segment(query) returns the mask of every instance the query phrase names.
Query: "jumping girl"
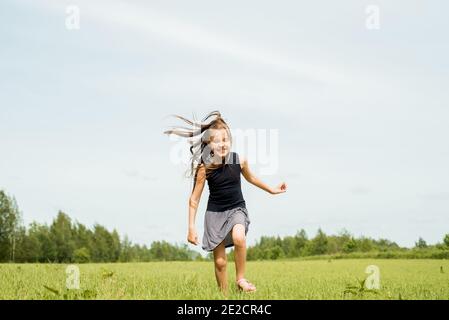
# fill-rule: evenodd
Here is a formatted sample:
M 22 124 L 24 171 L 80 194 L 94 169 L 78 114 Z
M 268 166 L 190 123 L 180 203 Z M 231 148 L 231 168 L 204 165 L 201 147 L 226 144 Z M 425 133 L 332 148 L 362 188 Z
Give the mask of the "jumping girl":
M 227 294 L 227 275 L 226 268 L 227 262 L 225 248 L 235 246 L 236 285 L 239 289 L 246 292 L 256 291 L 256 287 L 244 278 L 246 259 L 246 237 L 250 220 L 246 205 L 241 189 L 241 179 L 240 174 L 242 174 L 248 182 L 271 194 L 278 194 L 286 192 L 287 186 L 284 182 L 273 188 L 265 184 L 250 171 L 247 159 L 240 157 L 236 152 L 231 152 L 232 140 L 230 129 L 218 111 L 214 111 L 205 117 L 202 122 L 191 121 L 181 116 L 174 116 L 189 124 L 192 128 L 179 127 L 163 132 L 193 139 L 190 140 L 192 157 L 190 174 L 193 178 L 193 188 L 189 201 L 189 215 L 188 242 L 195 245 L 199 244 L 195 223 L 197 209 L 206 180 L 210 190 L 204 221 L 204 232 L 202 244 L 202 249 L 213 252 L 217 284 L 222 291 Z M 208 119 L 214 117 L 210 122 L 205 123 Z

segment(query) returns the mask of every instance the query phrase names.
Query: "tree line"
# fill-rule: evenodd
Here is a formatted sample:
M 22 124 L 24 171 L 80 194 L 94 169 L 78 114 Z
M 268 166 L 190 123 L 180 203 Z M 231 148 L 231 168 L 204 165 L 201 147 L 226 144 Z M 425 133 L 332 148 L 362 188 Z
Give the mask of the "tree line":
M 95 224 L 91 230 L 79 222 L 73 222 L 67 214 L 60 211 L 50 225 L 33 222 L 27 228 L 23 225 L 21 215 L 15 198 L 8 196 L 4 191 L 0 190 L 0 262 L 44 262 L 59 263 L 74 262 L 78 263 L 91 262 L 117 262 L 173 260 L 188 260 L 201 259 L 201 255 L 195 251 L 189 249 L 187 245 L 174 245 L 164 241 L 153 241 L 150 246 L 133 244 L 126 235 L 122 240 L 116 230 L 110 231 L 100 224 Z
M 128 262 L 210 260 L 213 256 L 211 252 L 204 259 L 201 254 L 189 248 L 187 244 L 171 244 L 165 241 L 154 241 L 149 246 L 132 243 L 127 236 L 121 238 L 116 230 L 109 231 L 103 226 L 96 224 L 91 229 L 78 222 L 74 222 L 66 213 L 60 211 L 50 225 L 33 222 L 27 228 L 23 225 L 19 208 L 14 197 L 9 197 L 4 191 L 0 190 L 0 262 L 41 262 L 62 263 L 73 262 L 77 263 L 94 262 Z M 278 237 L 262 236 L 254 245 L 247 248 L 247 260 L 271 260 L 287 258 L 394 258 L 449 258 L 449 234 L 445 235 L 441 243 L 429 246 L 424 239 L 419 238 L 414 248 L 404 248 L 393 242 L 386 239 L 377 240 L 366 237 L 354 237 L 348 231 L 344 230 L 337 235 L 327 235 L 320 228 L 314 237 L 309 238 L 304 230 L 300 230 L 294 236 Z M 229 256 L 232 261 L 234 253 L 232 248 Z
M 420 238 L 415 242 L 415 246 L 412 248 L 401 247 L 396 243 L 386 239 L 380 239 L 378 240 L 363 236 L 359 237 L 355 237 L 346 230 L 342 230 L 338 235 L 326 235 L 320 228 L 314 237 L 309 238 L 304 230 L 300 230 L 294 236 L 278 237 L 274 237 L 263 236 L 254 246 L 250 246 L 247 250 L 247 260 L 260 260 L 290 258 L 305 258 L 309 257 L 316 258 L 422 258 L 445 259 L 449 259 L 449 234 L 445 235 L 441 242 L 434 245 L 428 245 L 424 239 Z M 233 255 L 233 250 L 231 250 L 231 258 Z

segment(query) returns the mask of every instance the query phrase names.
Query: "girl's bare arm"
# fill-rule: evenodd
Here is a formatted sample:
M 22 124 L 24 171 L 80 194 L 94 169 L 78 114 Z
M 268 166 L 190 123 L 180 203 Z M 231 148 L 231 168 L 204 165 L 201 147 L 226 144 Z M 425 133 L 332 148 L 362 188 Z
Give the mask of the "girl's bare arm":
M 257 177 L 252 173 L 249 167 L 247 159 L 241 156 L 240 157 L 240 162 L 242 169 L 242 174 L 248 182 L 271 194 L 277 194 L 286 192 L 287 188 L 287 184 L 284 182 L 281 183 L 277 186 L 273 188 L 269 186 L 263 182 Z
M 189 219 L 188 223 L 189 227 L 188 230 L 188 235 L 187 240 L 191 243 L 197 245 L 198 243 L 198 236 L 196 230 L 195 223 L 195 219 L 202 192 L 203 191 L 206 179 L 205 169 L 202 165 L 198 170 L 194 189 L 189 199 Z

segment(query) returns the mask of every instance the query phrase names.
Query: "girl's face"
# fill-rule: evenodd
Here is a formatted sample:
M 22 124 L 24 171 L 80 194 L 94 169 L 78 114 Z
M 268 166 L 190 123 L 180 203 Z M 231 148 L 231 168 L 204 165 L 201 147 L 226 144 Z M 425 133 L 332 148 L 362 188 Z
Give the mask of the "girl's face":
M 230 150 L 230 141 L 228 133 L 226 129 L 210 129 L 211 133 L 209 145 L 210 149 L 214 152 L 214 156 L 225 157 Z

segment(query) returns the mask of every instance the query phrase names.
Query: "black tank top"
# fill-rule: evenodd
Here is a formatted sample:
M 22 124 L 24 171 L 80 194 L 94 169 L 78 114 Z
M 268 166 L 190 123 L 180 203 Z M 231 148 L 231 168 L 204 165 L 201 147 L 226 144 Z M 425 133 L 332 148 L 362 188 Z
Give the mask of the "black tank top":
M 241 189 L 241 169 L 238 154 L 234 152 L 230 152 L 226 157 L 226 163 L 219 168 L 212 171 L 207 178 L 210 193 L 207 206 L 207 211 L 219 211 L 219 212 L 232 209 L 240 206 L 246 208 L 246 204 Z

